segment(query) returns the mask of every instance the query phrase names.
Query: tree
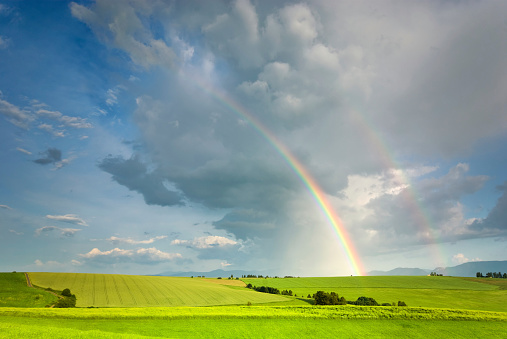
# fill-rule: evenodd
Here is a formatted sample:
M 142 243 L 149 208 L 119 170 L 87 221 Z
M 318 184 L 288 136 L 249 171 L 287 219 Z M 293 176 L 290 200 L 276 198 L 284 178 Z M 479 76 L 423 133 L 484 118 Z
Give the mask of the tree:
M 398 301 L 398 306 L 407 306 L 405 302 L 402 301 Z
M 70 289 L 66 288 L 62 291 L 61 295 L 67 297 L 71 297 L 72 295 L 70 291 Z
M 480 278 L 483 277 L 482 273 L 481 272 L 477 272 L 476 275 L 476 277 Z

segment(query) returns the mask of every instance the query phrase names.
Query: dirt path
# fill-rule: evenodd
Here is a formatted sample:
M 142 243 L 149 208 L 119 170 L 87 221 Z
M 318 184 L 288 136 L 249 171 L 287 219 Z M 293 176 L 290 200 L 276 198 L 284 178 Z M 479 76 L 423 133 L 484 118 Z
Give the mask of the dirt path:
M 24 272 L 26 279 L 28 288 L 29 287 L 33 287 L 29 277 L 28 275 L 29 274 L 25 272 L 25 274 Z
M 27 282 L 27 286 L 30 287 L 35 288 L 32 284 L 30 279 L 28 273 L 24 272 Z M 44 292 L 48 292 L 54 295 L 60 299 L 61 299 L 64 297 L 54 292 L 45 290 L 39 287 L 36 288 L 46 291 Z M 55 307 L 53 306 L 55 305 L 51 305 L 51 308 Z

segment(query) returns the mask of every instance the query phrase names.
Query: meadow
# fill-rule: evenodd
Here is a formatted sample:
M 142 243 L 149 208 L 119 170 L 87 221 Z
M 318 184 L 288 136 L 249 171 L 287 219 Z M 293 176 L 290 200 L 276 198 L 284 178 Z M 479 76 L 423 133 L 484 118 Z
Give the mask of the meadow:
M 47 293 L 38 289 L 27 287 L 23 273 L 2 273 L 0 286 L 9 290 L 1 299 L 12 295 L 25 296 L 10 305 L 19 307 L 0 307 L 0 338 L 24 338 L 28 337 L 47 338 L 143 338 L 166 337 L 227 338 L 250 337 L 275 338 L 342 337 L 361 337 L 382 338 L 396 336 L 414 338 L 433 336 L 440 338 L 505 338 L 507 333 L 507 314 L 506 310 L 486 311 L 462 308 L 456 297 L 468 293 L 478 299 L 494 292 L 499 300 L 491 308 L 497 308 L 506 301 L 507 290 L 503 281 L 492 279 L 479 280 L 466 278 L 436 277 L 368 277 L 245 279 L 240 280 L 61 273 L 29 273 L 33 284 L 58 290 L 69 288 L 77 296 L 79 308 L 59 309 L 33 305 L 23 301 L 31 293 Z M 374 297 L 372 293 L 390 291 L 407 302 L 409 307 L 380 306 L 376 307 L 346 305 L 336 306 L 313 306 L 310 299 L 300 297 L 302 291 L 334 291 L 345 296 L 352 291 Z M 442 294 L 438 308 L 412 307 L 407 296 L 432 290 L 434 295 Z M 281 296 L 255 292 L 244 287 L 246 283 L 294 290 L 298 297 Z M 378 301 L 384 302 L 384 297 L 378 297 Z M 121 303 L 129 303 L 129 307 Z
M 26 282 L 25 273 L 16 273 L 0 273 L 0 307 L 43 307 L 57 300 L 57 297 L 47 292 L 28 287 Z
M 365 276 L 363 277 L 329 277 L 307 278 L 269 278 L 241 279 L 246 283 L 255 286 L 268 286 L 277 288 L 281 290 L 290 290 L 299 297 L 305 297 L 313 295 L 316 291 L 335 292 L 352 302 L 361 296 L 373 297 L 378 303 L 392 303 L 400 300 L 405 302 L 408 306 L 417 307 L 447 308 L 507 312 L 507 292 L 505 279 L 484 279 L 436 276 Z
M 369 337 L 378 338 L 395 336 L 421 338 L 431 335 L 441 338 L 468 338 L 481 337 L 485 334 L 490 338 L 504 338 L 507 321 L 507 314 L 499 312 L 483 312 L 459 310 L 387 307 L 363 307 L 346 305 L 333 307 L 301 306 L 292 307 L 282 306 L 231 306 L 197 307 L 144 308 L 66 309 L 38 309 L 6 308 L 0 309 L 0 337 L 19 338 L 26 337 L 55 338 L 78 337 L 112 338 L 120 336 L 124 338 L 171 337 L 235 338 L 244 337 L 284 338 L 331 337 Z

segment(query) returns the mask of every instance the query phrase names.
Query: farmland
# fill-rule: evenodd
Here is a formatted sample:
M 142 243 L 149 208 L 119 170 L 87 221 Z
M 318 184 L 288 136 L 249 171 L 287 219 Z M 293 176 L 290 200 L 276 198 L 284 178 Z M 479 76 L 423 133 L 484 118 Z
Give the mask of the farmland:
M 285 297 L 254 292 L 245 288 L 234 288 L 208 282 L 207 279 L 170 277 L 121 275 L 70 273 L 29 273 L 32 283 L 45 288 L 50 287 L 57 290 L 68 288 L 77 296 L 77 307 L 150 307 L 173 306 L 205 306 L 239 304 L 246 304 L 250 302 L 254 304 L 287 301 Z
M 408 306 L 478 310 L 507 312 L 507 292 L 504 288 L 504 279 L 483 279 L 448 277 L 410 276 L 368 276 L 364 277 L 331 277 L 309 278 L 279 278 L 257 279 L 242 279 L 245 283 L 249 283 L 255 286 L 268 286 L 277 288 L 281 290 L 290 289 L 298 296 L 313 295 L 316 291 L 321 290 L 328 292 L 335 292 L 349 300 L 355 300 L 361 296 L 372 297 L 380 303 L 391 303 L 400 300 L 405 301 Z
M 61 338 L 76 337 L 117 338 L 180 337 L 212 337 L 216 338 L 259 337 L 295 338 L 314 337 L 367 337 L 378 338 L 396 336 L 418 338 L 433 336 L 441 338 L 470 338 L 474 337 L 505 338 L 507 315 L 505 307 L 507 293 L 503 281 L 492 279 L 466 279 L 446 277 L 350 277 L 326 278 L 246 279 L 239 280 L 63 273 L 29 273 L 33 284 L 58 290 L 69 288 L 76 294 L 80 308 L 61 309 L 41 308 L 19 301 L 16 307 L 0 307 L 0 337 L 12 338 L 41 337 Z M 347 305 L 337 306 L 313 306 L 310 299 L 300 297 L 305 292 L 314 293 L 318 290 L 335 291 L 350 300 L 353 293 L 374 297 L 381 302 L 388 301 L 390 291 L 392 301 L 403 300 L 412 306 L 414 300 L 425 301 L 425 294 L 435 299 L 439 294 L 441 298 L 433 301 L 437 308 L 422 307 L 396 307 L 391 306 L 373 307 Z M 2 280 L 2 286 L 10 291 L 2 297 L 15 295 L 27 290 L 36 293 L 46 293 L 42 290 L 27 287 L 23 274 L 5 273 L 0 276 L 11 275 Z M 290 289 L 299 297 L 291 297 L 255 292 L 244 287 L 246 283 Z M 499 300 L 490 299 L 482 309 L 500 309 L 485 311 L 473 310 L 480 307 L 480 300 L 484 301 L 489 293 Z M 470 308 L 462 307 L 463 294 L 474 301 L 464 305 Z

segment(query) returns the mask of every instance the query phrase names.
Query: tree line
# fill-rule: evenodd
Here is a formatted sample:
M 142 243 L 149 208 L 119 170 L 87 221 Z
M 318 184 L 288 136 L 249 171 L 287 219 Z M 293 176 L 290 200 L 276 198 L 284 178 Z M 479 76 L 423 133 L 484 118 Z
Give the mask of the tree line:
M 501 272 L 490 272 L 486 273 L 486 276 L 483 275 L 482 272 L 477 272 L 476 275 L 476 277 L 481 278 L 500 278 L 507 279 L 507 273 L 503 273 L 503 276 Z
M 341 298 L 336 292 L 327 293 L 323 291 L 319 291 L 313 295 L 315 301 L 315 305 L 344 305 L 348 304 L 352 305 L 369 306 L 380 306 L 376 300 L 374 298 L 362 296 L 355 301 L 348 301 L 342 296 Z M 384 303 L 380 305 L 382 306 L 396 306 L 396 303 Z M 397 306 L 407 306 L 405 302 L 401 301 L 398 301 Z

